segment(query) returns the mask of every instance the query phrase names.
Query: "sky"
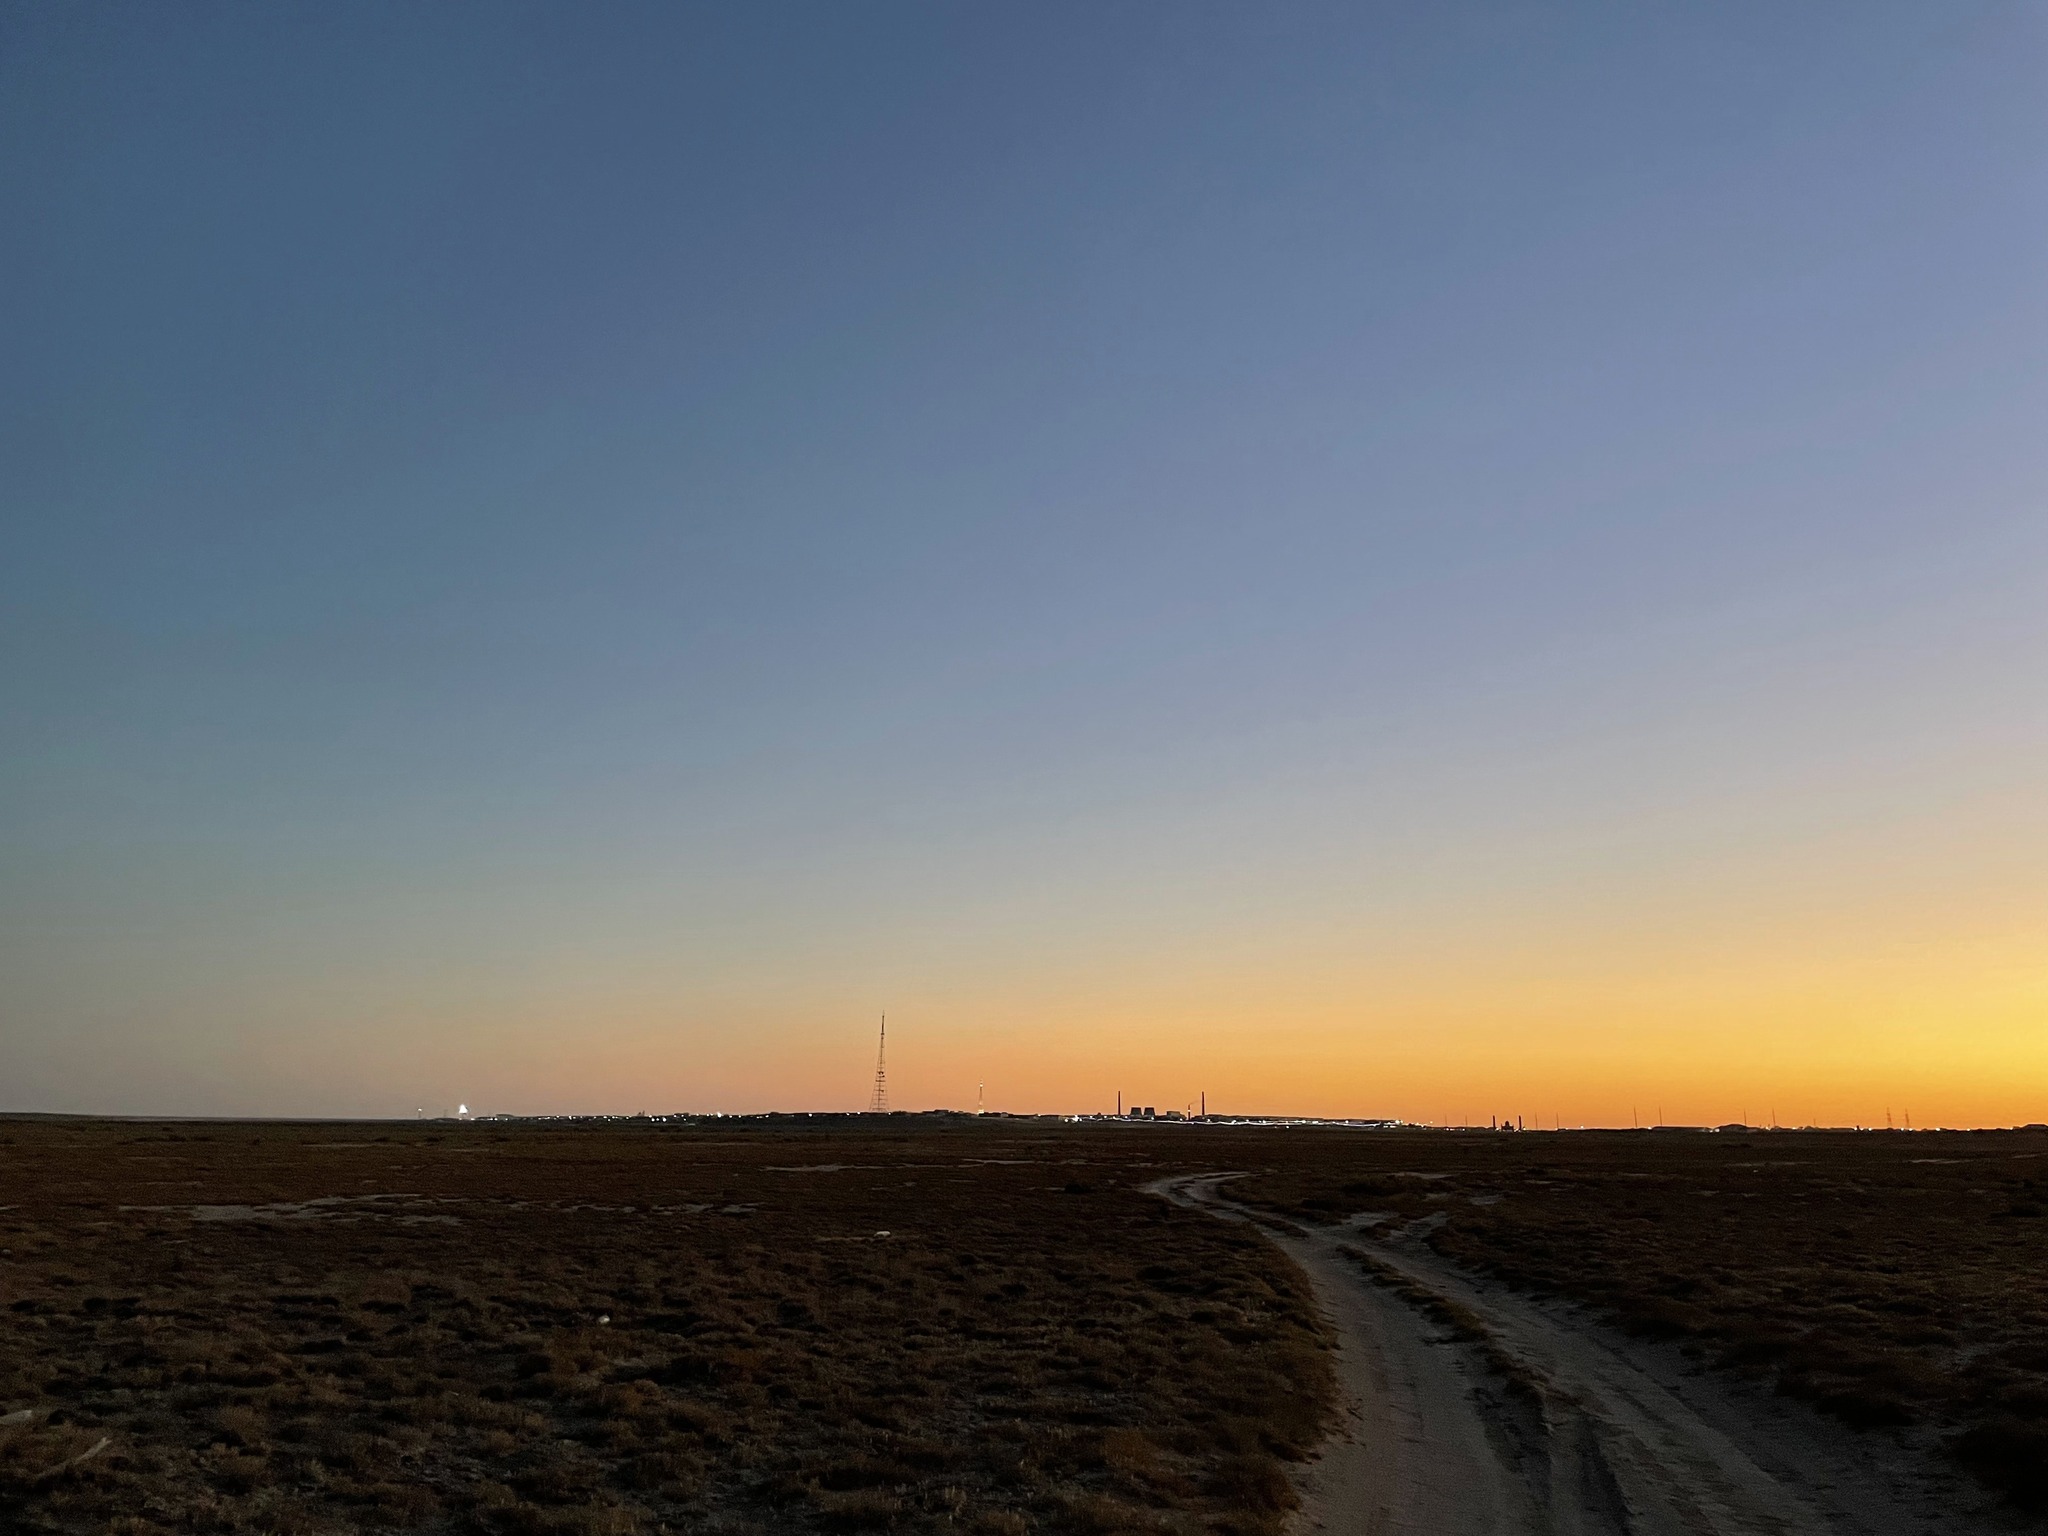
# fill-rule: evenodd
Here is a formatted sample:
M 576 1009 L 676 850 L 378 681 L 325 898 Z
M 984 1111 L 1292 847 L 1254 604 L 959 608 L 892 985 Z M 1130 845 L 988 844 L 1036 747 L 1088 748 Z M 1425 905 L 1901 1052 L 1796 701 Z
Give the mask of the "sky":
M 864 1108 L 885 1009 L 895 1106 L 1091 1112 L 1114 1104 L 1544 1124 L 2048 1121 L 2048 7 L 2038 3 L 1600 4 L 42 5 L 0 3 L 0 1110 L 274 1115 Z

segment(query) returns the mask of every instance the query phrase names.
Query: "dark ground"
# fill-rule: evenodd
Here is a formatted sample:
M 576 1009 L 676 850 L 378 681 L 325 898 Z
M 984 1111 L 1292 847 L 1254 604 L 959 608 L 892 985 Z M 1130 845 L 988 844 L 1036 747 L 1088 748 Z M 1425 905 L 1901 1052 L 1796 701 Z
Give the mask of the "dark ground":
M 1520 1284 L 1574 1296 L 1880 1435 L 1911 1433 L 2025 1504 L 2048 1500 L 2048 1134 L 1565 1133 L 1509 1135 L 1168 1125 L 1102 1126 L 904 1117 L 769 1124 L 308 1125 L 0 1120 L 0 1416 L 0 1488 L 0 1529 L 42 1532 L 425 1530 L 506 1533 L 854 1530 L 1276 1532 L 1293 1498 L 1283 1467 L 1312 1448 L 1331 1404 L 1324 1335 L 1299 1275 L 1253 1232 L 1151 1198 L 1142 1186 L 1170 1172 L 1247 1168 L 1236 1196 L 1317 1221 L 1376 1210 L 1429 1231 L 1432 1247 Z
M 1132 1129 L 1079 1134 L 1043 1124 L 896 1119 L 812 1125 L 308 1125 L 0 1120 L 0 1416 L 0 1502 L 0 1530 L 34 1532 L 425 1530 L 530 1533 L 958 1528 L 1005 1536 L 1036 1530 L 1272 1533 L 1294 1497 L 1282 1466 L 1315 1443 L 1331 1392 L 1324 1338 L 1298 1274 L 1256 1236 L 1138 1192 L 1169 1139 Z

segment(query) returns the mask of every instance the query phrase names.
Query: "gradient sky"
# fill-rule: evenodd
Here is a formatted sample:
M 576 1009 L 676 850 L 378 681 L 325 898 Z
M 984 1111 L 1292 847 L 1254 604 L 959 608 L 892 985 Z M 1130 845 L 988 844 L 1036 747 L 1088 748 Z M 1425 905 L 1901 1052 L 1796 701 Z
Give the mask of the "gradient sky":
M 1981 1122 L 2048 1119 L 2048 12 L 2042 4 L 1417 4 L 1390 5 L 0 5 L 0 1109 L 273 1114 L 861 1107 L 885 1007 L 898 1107 L 1108 1108 L 1112 1101 L 1413 1117 Z

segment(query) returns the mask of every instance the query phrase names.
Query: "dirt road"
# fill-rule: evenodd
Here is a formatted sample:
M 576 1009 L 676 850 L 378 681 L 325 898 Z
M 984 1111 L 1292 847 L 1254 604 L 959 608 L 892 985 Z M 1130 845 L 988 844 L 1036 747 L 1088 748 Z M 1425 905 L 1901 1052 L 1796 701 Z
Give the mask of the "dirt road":
M 1376 1536 L 1621 1536 L 1952 1536 L 2012 1528 L 1979 1494 L 1881 1440 L 1858 1439 L 1797 1407 L 1747 1399 L 1651 1348 L 1610 1333 L 1573 1308 L 1509 1290 L 1444 1262 L 1415 1235 L 1368 1239 L 1369 1214 L 1341 1227 L 1308 1227 L 1247 1210 L 1226 1198 L 1228 1173 L 1162 1179 L 1154 1192 L 1229 1220 L 1254 1220 L 1310 1277 L 1337 1331 L 1350 1420 L 1304 1477 L 1303 1532 Z

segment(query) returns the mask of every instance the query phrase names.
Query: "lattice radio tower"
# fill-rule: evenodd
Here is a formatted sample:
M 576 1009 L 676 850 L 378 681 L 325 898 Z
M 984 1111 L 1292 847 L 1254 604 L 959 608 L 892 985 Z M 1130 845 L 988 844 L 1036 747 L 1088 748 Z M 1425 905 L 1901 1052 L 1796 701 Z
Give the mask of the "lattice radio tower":
M 888 1092 L 886 1078 L 886 1013 L 882 1017 L 874 1084 L 869 1110 L 872 1113 L 888 1113 Z

